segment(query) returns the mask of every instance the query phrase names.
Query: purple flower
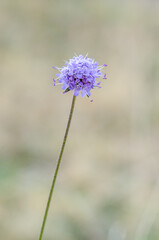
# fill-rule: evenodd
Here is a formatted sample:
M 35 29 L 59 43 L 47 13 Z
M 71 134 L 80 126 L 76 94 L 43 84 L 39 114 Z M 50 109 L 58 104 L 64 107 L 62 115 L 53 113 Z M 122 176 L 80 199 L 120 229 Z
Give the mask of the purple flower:
M 52 67 L 56 69 L 61 73 L 56 74 L 57 78 L 56 80 L 53 78 L 54 84 L 54 86 L 56 82 L 57 81 L 62 84 L 62 88 L 64 91 L 64 93 L 69 92 L 67 91 L 73 90 L 74 92 L 74 96 L 78 96 L 81 91 L 81 97 L 84 97 L 86 94 L 89 98 L 91 94 L 90 91 L 95 87 L 101 88 L 100 87 L 100 82 L 97 81 L 99 77 L 103 75 L 101 71 L 103 67 L 108 66 L 105 64 L 99 67 L 97 62 L 94 62 L 94 60 L 90 58 L 87 58 L 87 54 L 84 58 L 82 55 L 78 55 L 80 56 L 75 56 L 67 62 L 65 64 L 62 68 L 58 68 Z M 106 79 L 106 73 L 103 78 L 104 79 Z

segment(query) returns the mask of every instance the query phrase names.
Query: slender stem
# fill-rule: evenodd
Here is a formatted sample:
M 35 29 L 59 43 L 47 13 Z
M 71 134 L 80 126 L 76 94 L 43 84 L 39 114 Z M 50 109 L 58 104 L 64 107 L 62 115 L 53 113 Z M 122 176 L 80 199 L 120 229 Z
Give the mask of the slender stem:
M 52 182 L 52 183 L 48 199 L 43 220 L 40 233 L 39 240 L 43 239 L 42 238 L 45 226 L 47 217 L 50 204 L 53 193 L 56 180 L 58 172 L 62 157 L 63 153 L 67 138 L 69 130 L 72 117 L 75 104 L 76 97 L 74 96 L 73 95 L 72 103 L 71 107 L 68 121 L 65 133 L 63 140 L 63 142 L 61 148 L 61 149 L 57 163 L 56 169 L 54 175 Z

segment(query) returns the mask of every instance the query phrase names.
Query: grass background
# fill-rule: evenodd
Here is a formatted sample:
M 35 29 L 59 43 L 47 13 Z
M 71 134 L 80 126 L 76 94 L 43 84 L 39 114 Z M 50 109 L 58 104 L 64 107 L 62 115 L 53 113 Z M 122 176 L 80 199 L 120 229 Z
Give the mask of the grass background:
M 159 15 L 159 1 L 71 0 L 34 1 L 6 0 L 0 0 L 0 6 L 0 176 L 0 239 L 11 240 L 29 240 L 38 239 L 41 224 L 53 174 L 67 120 L 72 97 L 71 93 L 63 95 L 60 86 L 53 87 L 52 79 L 57 72 L 51 66 L 62 66 L 66 60 L 72 57 L 75 53 L 84 55 L 88 53 L 90 58 L 94 58 L 101 64 L 108 64 L 106 70 L 109 80 L 103 80 L 101 89 L 92 91 L 93 104 L 87 99 L 78 97 L 69 136 L 56 185 L 54 199 L 51 206 L 45 231 L 45 239 L 72 240 L 159 240 L 159 107 Z

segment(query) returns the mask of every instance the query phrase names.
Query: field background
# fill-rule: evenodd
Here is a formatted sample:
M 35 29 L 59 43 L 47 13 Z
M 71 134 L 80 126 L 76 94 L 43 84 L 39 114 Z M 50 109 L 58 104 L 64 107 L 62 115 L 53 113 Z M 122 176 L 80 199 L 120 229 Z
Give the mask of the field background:
M 62 66 L 65 60 L 72 58 L 75 53 L 84 55 L 88 53 L 90 58 L 94 58 L 101 64 L 109 64 L 106 69 L 108 80 L 102 80 L 102 89 L 97 89 L 92 92 L 93 103 L 87 98 L 78 97 L 69 136 L 56 185 L 54 199 L 51 206 L 45 231 L 45 240 L 159 240 L 159 234 L 159 65 L 159 1 L 71 0 L 30 0 L 26 1 L 18 0 L 0 0 L 0 7 L 0 240 L 33 240 L 38 239 L 41 224 L 53 174 L 67 120 L 72 97 L 72 92 L 63 95 L 60 86 L 53 87 L 52 79 L 57 72 L 51 66 Z

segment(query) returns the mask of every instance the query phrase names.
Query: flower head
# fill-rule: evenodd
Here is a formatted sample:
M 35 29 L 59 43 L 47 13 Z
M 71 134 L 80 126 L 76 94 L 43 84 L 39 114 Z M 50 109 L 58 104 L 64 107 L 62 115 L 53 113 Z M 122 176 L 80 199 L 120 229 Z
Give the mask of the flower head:
M 96 80 L 103 75 L 101 71 L 101 69 L 108 65 L 104 64 L 103 66 L 98 66 L 98 63 L 93 60 L 94 59 L 88 58 L 87 59 L 87 55 L 84 57 L 81 55 L 78 56 L 75 56 L 67 62 L 64 64 L 66 65 L 61 68 L 57 68 L 53 67 L 58 70 L 59 70 L 60 73 L 56 74 L 57 78 L 56 81 L 53 77 L 54 85 L 55 85 L 57 81 L 62 84 L 62 89 L 64 90 L 64 94 L 65 93 L 69 91 L 72 90 L 74 91 L 74 96 L 78 96 L 81 91 L 81 95 L 83 98 L 86 94 L 89 98 L 91 94 L 90 90 L 96 87 L 100 88 L 100 84 L 101 83 Z M 106 79 L 106 73 L 103 78 L 104 79 Z

